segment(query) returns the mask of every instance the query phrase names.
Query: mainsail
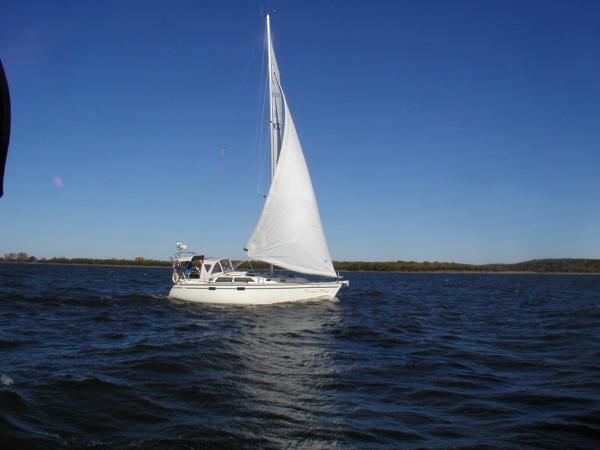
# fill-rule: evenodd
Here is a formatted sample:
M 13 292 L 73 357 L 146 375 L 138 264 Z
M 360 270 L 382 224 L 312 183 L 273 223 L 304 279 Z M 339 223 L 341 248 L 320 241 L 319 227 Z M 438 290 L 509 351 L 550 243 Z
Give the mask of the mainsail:
M 267 15 L 267 33 L 269 56 L 270 103 L 271 109 L 270 120 L 272 153 L 271 160 L 273 170 L 271 184 L 263 210 L 256 227 L 246 246 L 248 256 L 253 259 L 269 263 L 290 270 L 302 273 L 332 277 L 336 277 L 322 227 L 316 199 L 302 149 L 280 81 L 278 68 L 270 37 L 269 26 L 269 19 Z
M 281 151 L 283 138 L 283 131 L 285 128 L 285 118 L 286 120 L 284 94 L 280 82 L 280 78 L 278 66 L 269 32 L 267 33 L 268 45 L 268 63 L 270 66 L 269 74 L 270 122 L 269 126 L 270 130 L 271 154 L 271 177 L 273 178 L 279 155 Z

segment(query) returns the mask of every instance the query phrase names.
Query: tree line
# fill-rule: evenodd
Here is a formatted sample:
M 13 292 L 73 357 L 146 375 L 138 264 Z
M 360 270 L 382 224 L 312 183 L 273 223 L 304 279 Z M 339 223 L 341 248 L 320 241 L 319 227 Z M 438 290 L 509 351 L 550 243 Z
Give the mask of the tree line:
M 167 261 L 148 259 L 141 257 L 137 257 L 132 260 L 130 259 L 107 258 L 103 259 L 95 258 L 67 258 L 63 256 L 50 258 L 38 258 L 34 256 L 30 256 L 23 251 L 18 253 L 6 253 L 4 257 L 0 257 L 0 262 L 25 263 L 56 264 L 94 265 L 107 265 L 124 266 L 128 265 L 143 266 L 170 266 L 171 262 Z
M 361 261 L 334 261 L 336 271 L 406 272 L 523 272 L 546 273 L 600 273 L 600 259 L 538 259 L 523 262 L 508 264 L 467 264 L 448 262 L 440 262 L 393 261 L 383 262 Z M 64 264 L 132 266 L 158 266 L 169 267 L 172 262 L 138 257 L 132 259 L 126 259 L 108 258 L 104 259 L 92 258 L 68 258 L 64 257 L 38 258 L 31 256 L 24 252 L 5 253 L 4 257 L 0 257 L 0 262 L 21 263 Z M 256 261 L 249 263 L 240 264 L 240 269 L 246 268 L 262 269 L 269 268 L 268 264 Z M 237 266 L 243 261 L 234 261 L 234 265 Z
M 467 264 L 447 262 L 426 262 L 405 261 L 383 262 L 341 261 L 334 263 L 336 270 L 343 271 L 385 271 L 408 272 L 523 272 L 546 273 L 600 273 L 600 259 L 537 259 L 518 263 L 498 264 Z

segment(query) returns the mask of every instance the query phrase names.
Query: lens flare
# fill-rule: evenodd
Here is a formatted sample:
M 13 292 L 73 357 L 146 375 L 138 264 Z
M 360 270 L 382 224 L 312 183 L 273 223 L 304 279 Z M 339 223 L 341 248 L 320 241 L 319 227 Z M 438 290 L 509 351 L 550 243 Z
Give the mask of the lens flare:
M 64 183 L 62 178 L 58 176 L 56 176 L 53 178 L 53 182 L 55 185 L 56 186 L 60 188 L 62 187 Z

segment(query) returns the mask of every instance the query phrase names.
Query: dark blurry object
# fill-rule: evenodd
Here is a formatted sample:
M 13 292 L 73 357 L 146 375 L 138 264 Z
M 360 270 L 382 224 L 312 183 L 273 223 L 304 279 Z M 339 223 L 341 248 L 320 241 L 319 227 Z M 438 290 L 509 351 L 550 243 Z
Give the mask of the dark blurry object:
M 3 197 L 3 188 L 5 165 L 7 156 L 10 134 L 10 124 L 11 120 L 10 113 L 10 99 L 7 80 L 6 78 L 1 60 L 0 61 L 0 197 Z

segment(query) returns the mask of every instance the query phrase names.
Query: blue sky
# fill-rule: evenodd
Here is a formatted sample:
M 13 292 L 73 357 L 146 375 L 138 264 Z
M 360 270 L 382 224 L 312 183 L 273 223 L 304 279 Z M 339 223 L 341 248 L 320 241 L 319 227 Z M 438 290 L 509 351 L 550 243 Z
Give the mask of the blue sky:
M 507 262 L 546 257 L 600 257 L 600 3 L 571 1 L 404 1 L 274 1 L 273 34 L 282 80 L 311 172 L 331 253 L 337 260 L 443 260 L 475 263 Z M 205 253 L 240 257 L 260 211 L 267 171 L 258 151 L 260 89 L 264 31 L 260 1 L 214 1 L 36 2 L 3 0 L 0 18 L 0 52 L 9 80 L 13 105 L 13 127 L 5 177 L 5 195 L 0 201 L 0 253 L 22 250 L 37 256 L 167 258 L 178 239 Z

